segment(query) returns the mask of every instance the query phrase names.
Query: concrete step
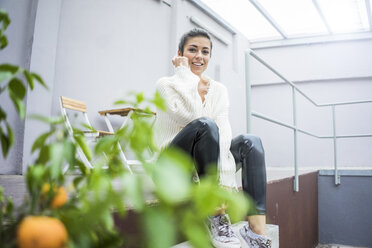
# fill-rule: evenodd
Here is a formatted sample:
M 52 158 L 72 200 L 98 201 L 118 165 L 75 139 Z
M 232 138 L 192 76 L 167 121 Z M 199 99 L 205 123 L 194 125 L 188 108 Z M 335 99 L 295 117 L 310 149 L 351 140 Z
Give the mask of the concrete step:
M 279 248 L 279 226 L 270 224 L 267 224 L 266 227 L 266 234 L 272 241 L 272 248 Z M 245 225 L 249 223 L 245 221 L 241 221 L 243 222 L 239 222 L 232 225 L 233 231 L 237 234 L 239 233 L 239 229 L 243 227 Z M 193 248 L 188 242 L 184 242 L 171 247 L 174 248 Z M 244 244 L 243 242 L 242 248 L 248 248 L 247 244 L 246 243 Z

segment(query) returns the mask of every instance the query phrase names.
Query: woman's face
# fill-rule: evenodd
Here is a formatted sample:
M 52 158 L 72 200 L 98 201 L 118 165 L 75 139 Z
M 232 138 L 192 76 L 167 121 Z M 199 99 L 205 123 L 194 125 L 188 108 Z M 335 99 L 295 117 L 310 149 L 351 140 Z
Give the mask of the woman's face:
M 183 56 L 188 58 L 189 65 L 192 72 L 200 77 L 205 70 L 207 69 L 208 63 L 210 59 L 210 55 L 211 43 L 209 39 L 204 37 L 191 37 L 193 38 L 189 38 L 184 47 Z M 177 55 L 182 56 L 181 52 L 179 50 Z

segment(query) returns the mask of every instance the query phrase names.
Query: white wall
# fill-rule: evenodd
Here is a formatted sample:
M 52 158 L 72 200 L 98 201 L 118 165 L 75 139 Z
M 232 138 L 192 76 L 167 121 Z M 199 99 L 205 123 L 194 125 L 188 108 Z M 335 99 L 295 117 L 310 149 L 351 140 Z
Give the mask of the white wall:
M 21 66 L 28 69 L 30 65 L 30 60 L 35 14 L 35 1 L 27 0 L 18 0 L 16 4 L 14 0 L 0 0 L 0 8 L 8 12 L 11 19 L 11 23 L 6 32 L 9 42 L 8 46 L 3 50 L 0 51 L 0 63 L 9 63 Z M 7 120 L 10 124 L 15 134 L 15 142 L 13 148 L 9 153 L 7 159 L 5 160 L 0 151 L 0 174 L 18 174 L 22 169 L 24 134 L 24 121 L 20 120 L 6 91 L 1 94 L 0 101 L 0 105 L 7 111 Z
M 36 113 L 55 116 L 59 114 L 59 96 L 63 95 L 87 102 L 90 119 L 97 128 L 107 129 L 102 119 L 97 112 L 99 110 L 118 107 L 113 105 L 113 101 L 124 98 L 129 91 L 142 91 L 149 96 L 154 93 L 156 79 L 172 73 L 171 58 L 176 54 L 178 42 L 181 34 L 196 26 L 188 18 L 195 16 L 232 42 L 227 46 L 213 38 L 213 54 L 207 74 L 219 80 L 228 87 L 231 101 L 231 110 L 230 117 L 234 135 L 244 133 L 246 124 L 244 66 L 244 52 L 250 43 L 240 33 L 233 35 L 188 1 L 184 0 L 163 1 L 151 0 L 138 0 L 134 1 L 124 0 L 61 0 L 57 1 L 37 0 L 32 8 L 25 0 L 23 6 L 14 1 L 5 1 L 13 12 L 21 13 L 13 18 L 22 20 L 18 27 L 11 30 L 13 36 L 20 37 L 18 30 L 28 30 L 29 22 L 35 26 L 30 35 L 32 43 L 28 46 L 29 56 L 21 54 L 20 59 L 30 60 L 30 69 L 39 73 L 45 80 L 49 87 L 49 91 L 38 89 L 27 96 L 27 114 Z M 32 120 L 27 120 L 20 130 L 19 136 L 22 144 L 13 148 L 15 162 L 7 162 L 8 167 L 0 167 L 0 174 L 11 174 L 24 172 L 33 159 L 29 152 L 35 138 L 49 127 Z M 14 51 L 10 51 L 7 59 L 14 56 L 28 45 L 22 44 Z M 22 12 L 34 13 L 34 19 L 24 19 Z M 114 124 L 120 124 L 121 118 L 113 118 Z M 14 121 L 18 126 L 20 121 Z
M 256 49 L 255 52 L 288 79 L 295 82 L 297 86 L 318 103 L 326 103 L 346 101 L 372 100 L 372 40 L 360 40 L 343 42 Z M 252 110 L 272 117 L 289 124 L 293 124 L 292 111 L 292 91 L 290 86 L 284 85 L 280 79 L 252 58 L 251 62 L 252 96 Z M 252 131 L 261 136 L 265 144 L 267 164 L 271 166 L 293 166 L 293 132 L 288 129 L 269 124 L 253 116 L 252 123 Z M 336 133 L 340 135 L 363 134 L 372 134 L 372 103 L 360 105 L 350 105 L 336 107 Z M 321 136 L 333 135 L 332 122 L 332 113 L 330 107 L 317 108 L 297 93 L 296 97 L 297 101 L 298 127 Z M 333 145 L 332 140 L 322 140 L 299 134 L 299 166 L 328 167 L 333 167 Z M 351 167 L 372 166 L 372 154 L 369 149 L 372 145 L 372 138 L 354 138 L 352 139 L 339 139 L 338 144 L 338 160 L 339 166 Z
M 2 0 L 0 6 L 10 13 L 13 22 L 7 33 L 10 40 L 10 46 L 1 53 L 0 61 L 19 64 L 41 74 L 51 90 L 45 91 L 39 88 L 27 96 L 27 114 L 36 113 L 47 115 L 59 115 L 58 96 L 63 95 L 80 99 L 87 103 L 91 119 L 98 128 L 106 128 L 103 121 L 97 114 L 97 110 L 115 107 L 113 102 L 132 90 L 143 91 L 149 95 L 154 92 L 154 84 L 157 79 L 172 72 L 171 58 L 176 52 L 178 41 L 182 33 L 195 26 L 188 18 L 195 16 L 232 42 L 227 46 L 213 37 L 214 47 L 211 63 L 207 73 L 227 86 L 229 90 L 231 106 L 230 117 L 234 135 L 245 133 L 246 121 L 244 67 L 244 52 L 249 46 L 248 41 L 240 34 L 233 35 L 188 1 L 184 0 L 166 1 L 172 5 L 155 0 L 124 1 L 118 0 L 67 0 L 51 1 L 47 0 L 31 1 L 22 0 L 16 1 Z M 291 80 L 319 103 L 365 99 L 372 99 L 372 40 L 354 41 L 259 49 L 255 49 L 256 53 Z M 252 59 L 250 64 L 252 83 L 252 110 L 268 115 L 282 121 L 292 123 L 291 87 L 283 85 L 279 79 Z M 34 138 L 48 128 L 33 120 L 20 121 L 9 103 L 2 97 L 1 104 L 10 110 L 9 119 L 16 132 L 16 143 L 7 160 L 1 159 L 0 174 L 22 173 L 33 159 L 29 153 Z M 268 166 L 293 166 L 293 140 L 292 131 L 252 117 L 252 132 L 263 138 Z M 372 132 L 372 117 L 371 104 L 360 106 L 337 107 L 337 134 L 360 134 Z M 333 145 L 331 140 L 319 140 L 299 134 L 299 166 L 317 166 L 328 167 L 333 165 Z M 299 127 L 319 135 L 332 135 L 330 108 L 317 109 L 297 95 Z M 338 141 L 338 157 L 340 166 L 371 166 L 371 156 L 369 150 L 372 144 L 371 138 Z M 119 125 L 120 118 L 113 120 Z

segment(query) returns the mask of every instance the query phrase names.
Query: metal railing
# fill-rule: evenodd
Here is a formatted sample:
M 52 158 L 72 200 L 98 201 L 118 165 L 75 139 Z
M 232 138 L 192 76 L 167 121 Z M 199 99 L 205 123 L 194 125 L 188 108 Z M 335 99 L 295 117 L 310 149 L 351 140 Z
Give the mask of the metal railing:
M 293 130 L 294 134 L 294 191 L 299 192 L 299 181 L 297 147 L 298 147 L 297 136 L 299 132 L 320 139 L 333 139 L 334 163 L 334 178 L 336 186 L 340 184 L 340 176 L 338 172 L 337 155 L 337 139 L 344 138 L 349 138 L 372 137 L 372 134 L 348 135 L 336 135 L 336 106 L 355 104 L 372 103 L 372 100 L 352 101 L 318 104 L 300 89 L 292 82 L 286 78 L 251 50 L 247 50 L 245 55 L 246 83 L 247 93 L 246 91 L 247 99 L 247 131 L 249 132 L 251 127 L 250 118 L 253 116 L 276 124 Z M 259 62 L 292 87 L 292 95 L 293 107 L 292 111 L 293 119 L 293 124 L 288 124 L 256 112 L 251 111 L 250 100 L 251 83 L 249 76 L 249 65 L 250 55 Z M 332 117 L 333 135 L 329 136 L 319 136 L 301 129 L 297 125 L 297 118 L 296 109 L 297 105 L 296 100 L 296 91 L 304 97 L 316 107 L 331 107 L 332 111 Z

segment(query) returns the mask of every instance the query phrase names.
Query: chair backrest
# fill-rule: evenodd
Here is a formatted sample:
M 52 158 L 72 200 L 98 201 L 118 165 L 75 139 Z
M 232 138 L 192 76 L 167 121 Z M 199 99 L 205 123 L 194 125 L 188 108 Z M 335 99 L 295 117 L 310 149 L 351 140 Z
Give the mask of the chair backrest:
M 87 112 L 87 108 L 85 103 L 74 99 L 63 96 L 61 96 L 60 99 L 61 114 L 63 115 L 65 125 L 71 137 L 69 138 L 73 139 L 74 132 L 71 123 L 69 116 L 66 110 L 71 110 L 77 112 L 78 112 L 84 116 L 85 122 L 90 128 L 92 126 L 91 125 L 88 118 Z M 77 152 L 81 159 L 84 164 L 89 168 L 93 168 L 92 164 L 90 162 L 80 147 L 77 147 Z M 63 169 L 65 173 L 66 172 L 68 168 L 67 166 Z
M 86 113 L 87 112 L 87 108 L 85 103 L 81 101 L 80 101 L 70 98 L 63 96 L 60 97 L 61 105 L 62 107 L 68 109 Z
M 65 124 L 67 128 L 71 135 L 73 135 L 73 130 L 71 122 L 69 117 L 66 111 L 66 109 L 74 111 L 79 112 L 83 115 L 85 122 L 85 124 L 91 128 L 92 126 L 90 122 L 88 117 L 86 104 L 84 102 L 74 99 L 63 96 L 61 96 L 60 99 L 61 112 L 63 117 L 65 121 Z

